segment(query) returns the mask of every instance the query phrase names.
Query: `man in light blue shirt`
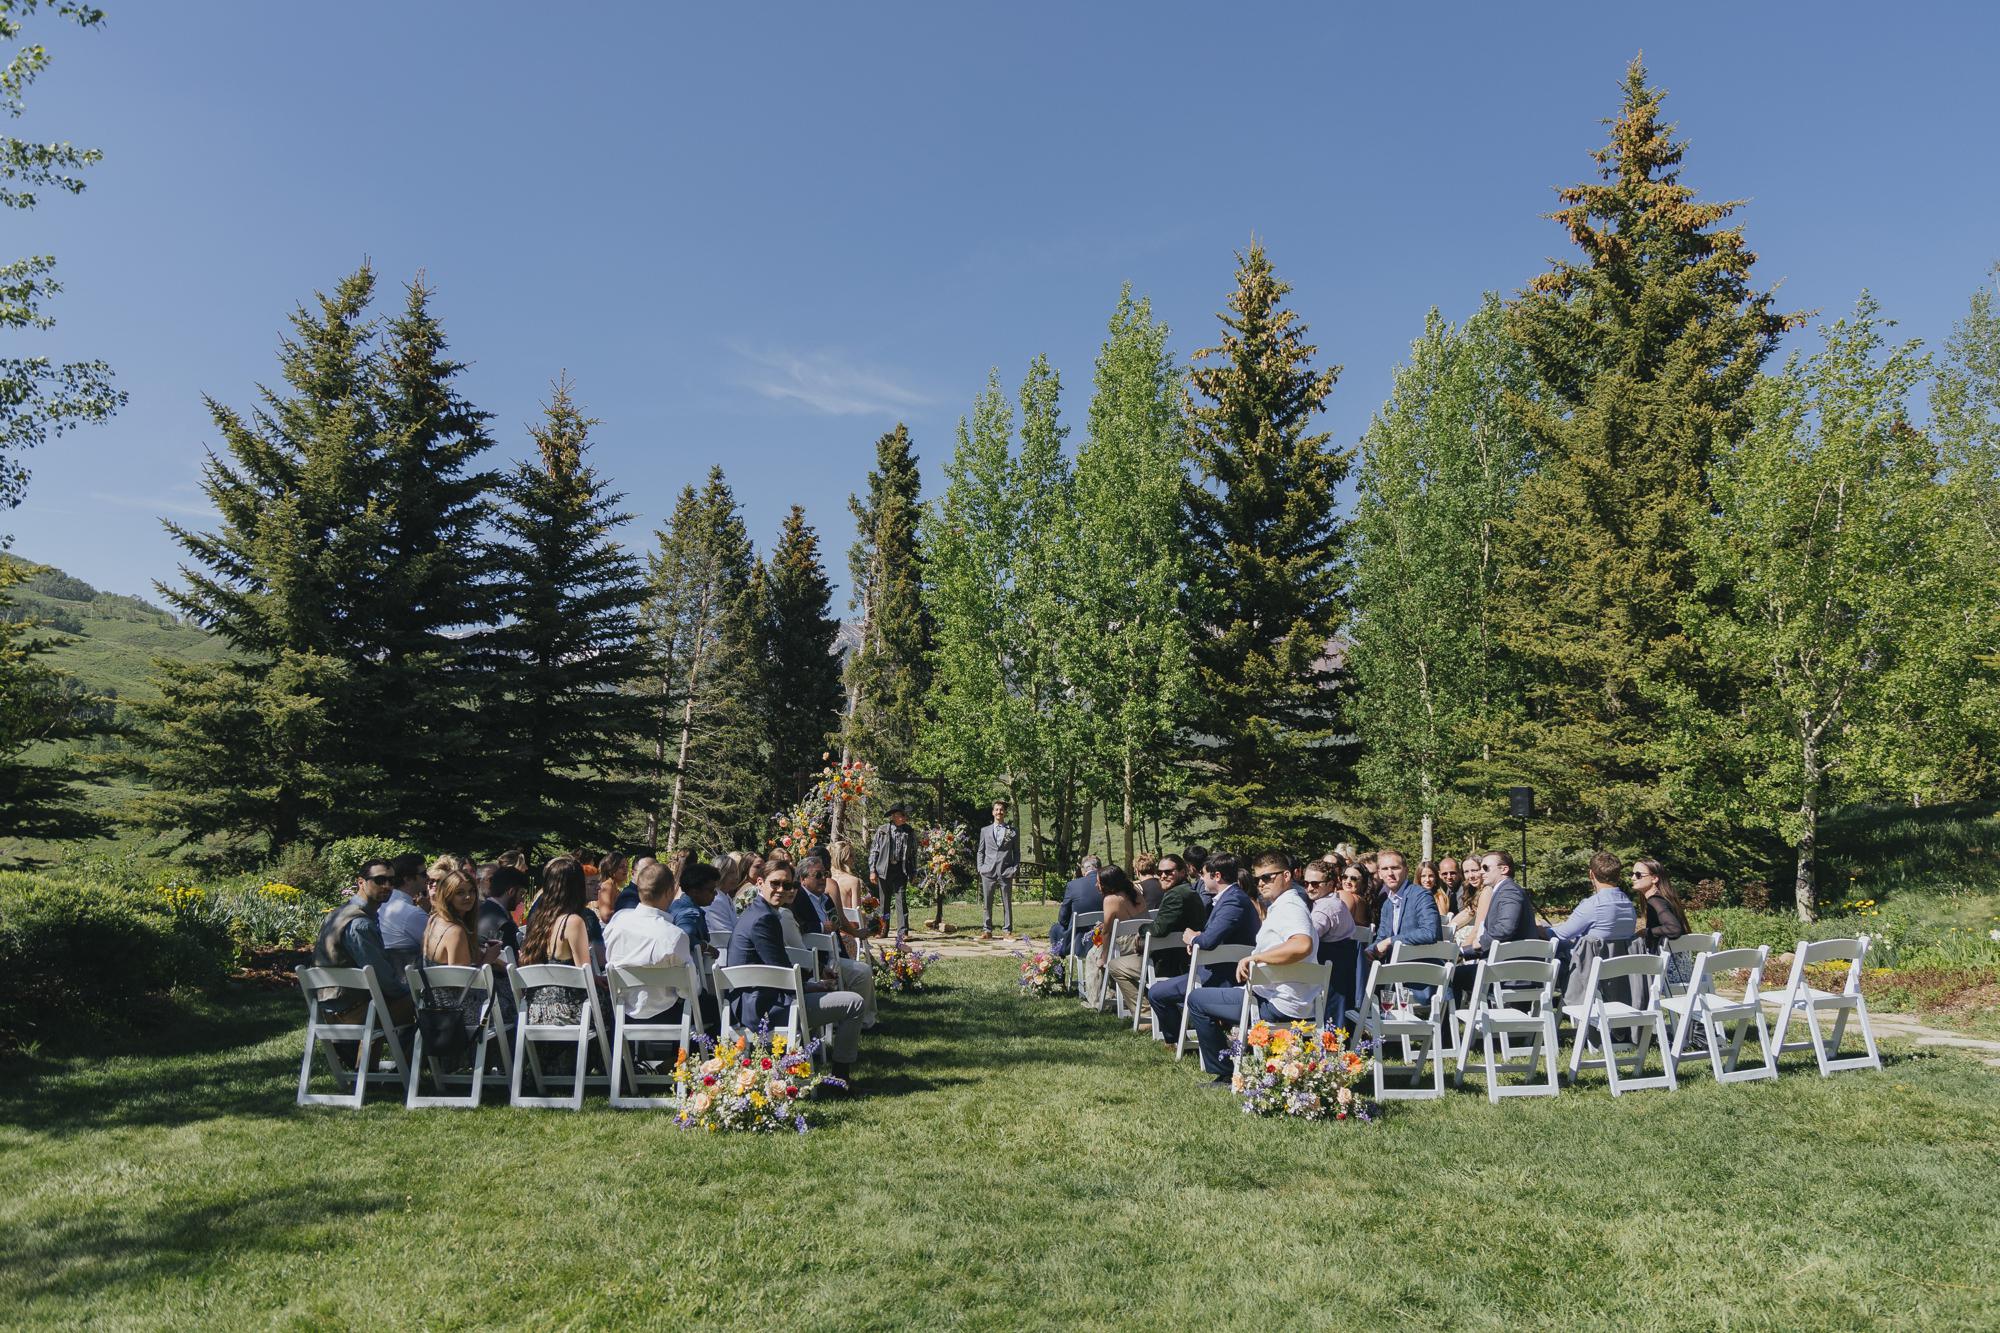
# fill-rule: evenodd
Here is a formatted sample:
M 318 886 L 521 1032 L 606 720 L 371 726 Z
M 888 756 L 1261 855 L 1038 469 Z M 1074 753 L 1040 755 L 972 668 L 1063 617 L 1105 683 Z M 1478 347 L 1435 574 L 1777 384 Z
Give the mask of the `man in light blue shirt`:
M 381 942 L 396 977 L 402 977 L 404 967 L 414 965 L 421 953 L 424 933 L 428 922 L 428 913 L 419 901 L 425 889 L 423 857 L 415 853 L 402 853 L 390 863 L 396 886 L 379 908 L 378 917 Z
M 1609 942 L 1629 941 L 1637 931 L 1637 915 L 1632 901 L 1617 884 L 1622 867 L 1618 858 L 1607 852 L 1598 852 L 1591 858 L 1588 868 L 1592 891 L 1565 920 L 1550 930 L 1559 951 L 1566 956 L 1580 939 L 1588 938 Z

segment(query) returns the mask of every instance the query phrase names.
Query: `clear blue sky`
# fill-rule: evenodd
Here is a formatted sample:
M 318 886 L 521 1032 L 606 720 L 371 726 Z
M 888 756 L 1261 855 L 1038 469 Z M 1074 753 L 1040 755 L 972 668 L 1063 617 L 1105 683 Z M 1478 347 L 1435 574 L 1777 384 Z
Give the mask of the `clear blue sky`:
M 550 376 L 567 367 L 599 427 L 595 460 L 627 493 L 642 546 L 682 485 L 722 463 L 763 549 L 789 503 L 804 503 L 844 584 L 848 493 L 862 486 L 878 433 L 908 419 L 932 487 L 955 421 L 996 364 L 1011 385 L 1040 351 L 1064 374 L 1066 415 L 1081 435 L 1093 356 L 1122 281 L 1151 296 L 1182 355 L 1210 341 L 1238 247 L 1264 237 L 1325 359 L 1345 366 L 1328 418 L 1342 441 L 1359 436 L 1432 303 L 1459 318 L 1486 288 L 1513 292 L 1565 246 L 1546 213 L 1555 187 L 1586 175 L 1626 62 L 1640 47 L 1691 149 L 1685 178 L 1708 198 L 1746 197 L 1748 237 L 1788 307 L 1840 313 L 1866 285 L 1908 334 L 1941 341 L 2000 250 L 1995 68 L 2000 8 L 1992 5 L 1352 5 L 709 5 L 107 0 L 104 31 L 49 33 L 55 59 L 16 132 L 103 147 L 88 193 L 9 218 L 10 255 L 53 250 L 69 286 L 37 351 L 108 359 L 132 400 L 117 420 L 38 451 L 26 505 L 0 518 L 17 550 L 116 591 L 145 592 L 176 560 L 158 516 L 202 522 L 197 467 L 213 433 L 201 396 L 249 405 L 292 306 L 371 257 L 388 288 L 425 269 L 475 400 L 495 413 L 502 453 L 517 456 Z

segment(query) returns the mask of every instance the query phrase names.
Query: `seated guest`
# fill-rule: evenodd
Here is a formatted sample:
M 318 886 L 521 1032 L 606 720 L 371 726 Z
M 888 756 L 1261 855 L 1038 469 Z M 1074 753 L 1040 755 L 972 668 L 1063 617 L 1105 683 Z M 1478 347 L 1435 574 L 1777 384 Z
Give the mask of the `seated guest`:
M 653 856 L 642 856 L 631 864 L 631 879 L 619 893 L 614 904 L 614 911 L 621 911 L 637 905 L 638 899 L 636 884 L 639 875 L 646 867 L 660 863 Z M 668 878 L 677 883 L 677 878 L 670 873 Z
M 727 962 L 731 967 L 755 964 L 789 969 L 793 966 L 782 927 L 797 886 L 789 866 L 766 875 L 749 907 L 742 913 L 731 939 Z M 830 1053 L 834 1076 L 849 1081 L 858 1052 L 862 998 L 857 993 L 828 989 L 815 980 L 808 983 L 804 1026 L 810 1030 L 831 1022 L 835 1027 Z M 751 987 L 735 992 L 733 1022 L 754 1032 L 765 1021 L 775 1027 L 785 1019 L 793 998 L 790 989 Z
M 400 1026 L 415 1021 L 404 972 L 391 963 L 384 947 L 378 921 L 379 911 L 394 892 L 395 880 L 390 862 L 378 859 L 363 863 L 352 895 L 325 914 L 313 946 L 313 966 L 323 968 L 374 968 L 377 983 L 390 1010 L 390 1020 Z M 370 997 L 365 988 L 322 988 L 317 994 L 326 1022 L 361 1023 Z
M 592 964 L 590 935 L 584 919 L 592 915 L 585 904 L 586 880 L 581 863 L 572 856 L 558 856 L 545 867 L 543 888 L 530 912 L 519 957 L 521 966 L 555 963 L 590 968 Z M 552 985 L 532 987 L 527 992 L 526 1021 L 532 1024 L 573 1025 L 579 1021 L 589 997 L 582 988 Z
M 1318 940 L 1317 960 L 1332 963 L 1333 992 L 1329 995 L 1326 1013 L 1328 1026 L 1345 1028 L 1347 1024 L 1347 1011 L 1352 1004 L 1358 952 L 1355 923 L 1334 875 L 1334 866 L 1322 859 L 1309 864 L 1302 873 L 1302 887 L 1311 907 L 1311 917 Z
M 1660 862 L 1650 857 L 1634 862 L 1631 874 L 1634 894 L 1644 900 L 1645 932 L 1655 952 L 1664 952 L 1666 944 L 1688 933 L 1688 915 L 1686 907 Z M 1691 978 L 1693 957 L 1684 953 L 1669 954 L 1667 980 L 1672 986 L 1683 987 Z
M 1440 913 L 1447 923 L 1466 907 L 1464 885 L 1459 859 L 1447 856 L 1440 859 L 1437 864 L 1437 879 Z
M 1255 952 L 1234 966 L 1235 984 L 1196 989 L 1187 1000 L 1188 1019 L 1200 1046 L 1203 1068 L 1226 1086 L 1235 1069 L 1226 1049 L 1228 1031 L 1239 1019 L 1244 998 L 1243 984 L 1248 981 L 1253 964 L 1283 965 L 1313 960 L 1319 946 L 1307 897 L 1295 884 L 1288 857 L 1276 851 L 1260 854 L 1253 866 L 1264 918 L 1255 939 Z M 1285 982 L 1253 987 L 1253 1012 L 1266 1022 L 1289 1022 L 1309 1016 L 1323 988 L 1318 984 Z
M 1080 913 L 1093 913 L 1102 910 L 1102 896 L 1097 886 L 1101 861 L 1093 854 L 1082 858 L 1078 876 L 1067 884 L 1056 918 L 1050 930 L 1051 949 L 1056 957 L 1065 957 L 1069 950 L 1072 919 Z
M 604 929 L 608 967 L 641 967 L 693 962 L 692 944 L 687 934 L 674 922 L 668 909 L 675 895 L 675 884 L 665 868 L 655 861 L 645 865 L 634 878 L 632 888 L 638 900 L 636 906 L 616 912 Z M 623 1004 L 628 1020 L 639 1023 L 672 1023 L 680 1020 L 687 998 L 681 987 L 669 984 L 627 992 Z M 705 1007 L 704 1019 L 712 1017 L 712 1001 Z M 671 1051 L 658 1058 L 672 1058 Z M 696 992 L 698 1002 L 706 997 Z
M 1637 931 L 1637 913 L 1631 900 L 1618 883 L 1622 866 L 1616 855 L 1601 851 L 1591 857 L 1587 870 L 1592 891 L 1565 920 L 1551 929 L 1550 934 L 1556 941 L 1559 953 L 1566 957 L 1579 939 L 1588 938 L 1609 942 L 1631 941 Z
M 828 851 L 828 895 L 836 905 L 843 919 L 853 921 L 858 917 L 860 923 L 848 947 L 851 956 L 861 958 L 865 950 L 865 940 L 872 934 L 871 913 L 864 907 L 863 900 L 868 894 L 868 890 L 854 870 L 854 846 L 849 840 L 843 838 L 834 840 Z M 850 918 L 850 909 L 855 915 Z
M 1224 852 L 1207 858 L 1204 876 L 1214 903 L 1201 930 L 1183 929 L 1182 941 L 1192 948 L 1211 949 L 1225 945 L 1254 945 L 1262 921 L 1256 899 L 1242 889 L 1238 881 L 1239 866 L 1235 857 Z M 1184 974 L 1155 981 L 1146 995 L 1164 1041 L 1177 1041 L 1189 982 Z M 1227 964 L 1205 965 L 1201 986 L 1227 986 L 1233 977 L 1234 968 Z
M 1158 857 L 1151 853 L 1142 852 L 1135 856 L 1132 874 L 1140 893 L 1143 909 L 1148 912 L 1157 911 L 1166 888 L 1158 876 Z
M 833 906 L 826 894 L 828 872 L 825 856 L 816 853 L 806 857 L 798 866 L 791 867 L 798 881 L 798 890 L 791 902 L 791 923 L 785 925 L 788 946 L 805 948 L 804 934 L 830 934 L 835 936 L 837 946 L 840 929 L 853 930 Z M 876 985 L 873 967 L 866 962 L 837 955 L 833 961 L 833 973 L 828 979 L 837 983 L 839 989 L 853 992 L 861 996 L 864 1002 L 861 1018 L 863 1030 L 872 1028 L 877 1020 Z M 775 854 L 767 864 L 766 875 L 781 864 L 791 866 L 788 859 Z
M 400 979 L 405 968 L 415 963 L 421 952 L 423 936 L 430 917 L 422 902 L 427 896 L 428 884 L 424 859 L 416 853 L 403 853 L 388 862 L 396 888 L 382 904 L 378 916 L 381 938 L 389 962 Z
M 1376 877 L 1381 892 L 1378 927 L 1374 943 L 1368 951 L 1370 958 L 1384 961 L 1391 959 L 1395 944 L 1429 945 L 1444 939 L 1444 931 L 1433 894 L 1405 878 L 1405 861 L 1400 851 L 1385 849 L 1376 854 Z
M 1188 874 L 1189 882 L 1195 886 L 1206 907 L 1212 907 L 1214 894 L 1208 888 L 1206 869 L 1209 853 L 1208 849 L 1199 844 L 1192 844 L 1185 849 L 1181 858 Z
M 1485 904 L 1480 921 L 1480 935 L 1473 952 L 1480 954 L 1488 953 L 1494 944 L 1520 940 L 1546 938 L 1537 921 L 1537 910 L 1533 898 L 1512 876 L 1514 865 L 1510 852 L 1487 852 L 1482 859 Z
M 1079 946 L 1086 949 L 1084 960 L 1084 994 L 1088 997 L 1096 995 L 1107 967 L 1113 960 L 1109 952 L 1110 936 L 1115 923 L 1141 917 L 1144 913 L 1143 900 L 1131 877 L 1120 867 L 1114 865 L 1100 870 L 1098 881 L 1104 917 L 1100 928 L 1103 942 Z M 1126 977 L 1120 982 L 1120 994 L 1126 997 L 1128 1003 L 1136 1003 L 1137 957 L 1140 935 L 1129 931 L 1119 940 L 1119 959 L 1126 963 Z
M 1171 853 L 1159 858 L 1158 869 L 1164 892 L 1149 931 L 1164 940 L 1180 941 L 1187 930 L 1199 931 L 1205 926 L 1209 912 L 1206 901 L 1189 879 L 1184 859 Z M 1185 976 L 1188 964 L 1187 953 L 1176 950 L 1155 954 L 1153 962 L 1154 973 L 1161 978 Z
M 705 957 L 712 959 L 718 955 L 711 942 L 710 919 L 707 909 L 712 899 L 719 895 L 720 874 L 712 864 L 690 859 L 685 866 L 684 872 L 676 880 L 679 892 L 671 901 L 668 911 L 672 919 L 688 936 L 696 951 L 695 956 L 698 963 Z
M 481 945 L 496 944 L 503 948 L 519 949 L 519 929 L 513 916 L 530 881 L 525 873 L 503 864 L 496 863 L 479 871 L 478 885 L 481 896 L 477 912 L 476 923 Z
M 842 958 L 858 958 L 860 945 L 866 934 L 864 928 L 853 923 L 834 894 L 834 883 L 831 867 L 831 852 L 814 851 L 803 859 L 798 867 L 800 878 L 800 901 L 807 901 L 822 924 L 819 929 L 834 936 Z
M 716 858 L 714 865 L 719 877 L 714 895 L 703 909 L 708 919 L 711 935 L 734 932 L 737 913 L 733 898 L 743 886 L 750 867 L 750 859 L 744 855 L 724 853 Z
M 1415 880 L 1419 887 L 1431 894 L 1441 919 L 1448 918 L 1451 912 L 1448 896 L 1442 894 L 1436 862 L 1429 860 L 1421 860 L 1418 865 Z
M 1477 854 L 1469 853 L 1462 862 L 1463 889 L 1458 898 L 1459 909 L 1453 913 L 1447 924 L 1452 931 L 1455 942 L 1464 947 L 1475 947 L 1479 942 L 1481 929 L 1489 898 L 1489 891 L 1481 858 Z
M 1375 901 L 1367 881 L 1367 872 L 1357 863 L 1343 865 L 1339 872 L 1337 892 L 1356 927 L 1375 925 L 1374 911 Z
M 598 858 L 599 878 L 597 889 L 597 901 L 606 910 L 600 910 L 600 920 L 607 923 L 611 914 L 634 903 L 624 901 L 631 888 L 632 867 L 623 853 L 608 849 Z M 636 903 L 636 893 L 630 895 Z
M 419 903 L 429 912 L 432 899 L 437 888 L 449 874 L 466 870 L 470 864 L 453 855 L 448 853 L 437 856 L 426 869 L 425 891 Z
M 496 967 L 502 958 L 498 943 L 478 943 L 478 900 L 475 876 L 455 870 L 433 884 L 430 899 L 430 917 L 423 940 L 422 956 L 427 965 Z M 419 1002 L 429 1001 L 444 1007 L 458 1006 L 464 996 L 464 987 L 438 986 L 422 989 L 428 979 L 419 971 L 419 988 L 413 997 Z M 473 1006 L 461 1016 L 475 1039 L 484 1014 L 480 1006 Z M 497 995 L 505 980 L 496 976 L 493 994 Z

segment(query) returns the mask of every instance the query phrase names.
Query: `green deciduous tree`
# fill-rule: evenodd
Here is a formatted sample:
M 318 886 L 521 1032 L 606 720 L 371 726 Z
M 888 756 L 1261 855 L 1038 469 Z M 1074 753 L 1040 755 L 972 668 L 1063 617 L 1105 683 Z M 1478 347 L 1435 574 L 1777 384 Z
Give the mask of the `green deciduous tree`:
M 1854 769 L 1855 741 L 1869 731 L 1899 734 L 1904 751 L 1928 750 L 1932 738 L 1913 731 L 1897 702 L 1947 692 L 1962 666 L 1939 655 L 1933 629 L 1937 612 L 1951 603 L 1953 522 L 1935 441 L 1909 423 L 1908 403 L 1928 369 L 1914 342 L 1884 349 L 1876 304 L 1864 295 L 1854 314 L 1827 329 L 1822 350 L 1761 381 L 1750 396 L 1751 429 L 1718 459 L 1712 477 L 1715 517 L 1693 530 L 1701 580 L 1686 612 L 1696 645 L 1750 682 L 1741 710 L 1719 721 L 1744 776 L 1739 813 L 1748 822 L 1776 829 L 1796 847 L 1796 903 L 1801 920 L 1813 920 L 1819 899 L 1814 865 L 1819 812 L 1838 794 L 1870 791 L 1877 775 Z
M 1552 835 L 1576 845 L 1658 848 L 1671 832 L 1685 840 L 1704 804 L 1669 778 L 1690 757 L 1673 749 L 1661 718 L 1667 699 L 1690 691 L 1718 712 L 1731 706 L 1732 685 L 1703 664 L 1681 619 L 1695 580 L 1692 536 L 1708 507 L 1705 469 L 1744 427 L 1744 396 L 1787 321 L 1749 282 L 1754 258 L 1739 227 L 1722 227 L 1739 204 L 1702 202 L 1680 181 L 1683 147 L 1658 117 L 1662 97 L 1635 59 L 1607 145 L 1595 151 L 1600 180 L 1562 189 L 1556 219 L 1583 254 L 1536 277 L 1515 308 L 1511 328 L 1535 371 L 1539 395 L 1515 400 L 1536 460 L 1502 536 L 1504 569 L 1495 614 L 1523 685 L 1524 715 L 1496 738 L 1499 758 L 1539 790 Z
M 1363 746 L 1356 774 L 1364 797 L 1397 826 L 1412 813 L 1420 822 L 1424 857 L 1432 855 L 1434 822 L 1446 818 L 1467 834 L 1482 832 L 1480 761 L 1512 706 L 1502 661 L 1495 653 L 1490 604 L 1499 572 L 1494 534 L 1523 482 L 1527 445 L 1506 396 L 1527 391 L 1520 353 L 1503 331 L 1504 310 L 1490 297 L 1464 325 L 1453 328 L 1433 308 L 1405 366 L 1396 372 L 1392 395 L 1364 436 L 1358 479 L 1354 595 L 1358 611 L 1348 658 L 1356 683 L 1355 722 Z
M 1198 775 L 1190 799 L 1215 817 L 1232 844 L 1319 845 L 1334 826 L 1330 797 L 1344 786 L 1348 765 L 1342 717 L 1343 674 L 1330 651 L 1345 620 L 1345 526 L 1335 515 L 1335 494 L 1352 456 L 1311 427 L 1338 377 L 1338 368 L 1315 370 L 1299 316 L 1280 305 L 1289 287 L 1278 278 L 1261 244 L 1253 244 L 1240 261 L 1219 345 L 1196 353 L 1183 410 L 1193 477 L 1185 489 L 1196 622 L 1193 629 L 1194 704 L 1187 720 L 1188 748 Z

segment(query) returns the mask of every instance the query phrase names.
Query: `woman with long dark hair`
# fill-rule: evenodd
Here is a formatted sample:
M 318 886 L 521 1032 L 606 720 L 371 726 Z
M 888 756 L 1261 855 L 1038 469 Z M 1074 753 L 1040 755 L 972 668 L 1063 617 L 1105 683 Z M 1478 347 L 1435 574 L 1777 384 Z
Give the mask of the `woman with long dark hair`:
M 1652 858 L 1642 858 L 1634 862 L 1631 872 L 1632 892 L 1643 904 L 1645 934 L 1655 950 L 1663 950 L 1666 943 L 1688 933 L 1688 912 L 1684 902 L 1672 884 L 1661 862 Z M 1671 985 L 1683 986 L 1691 979 L 1692 961 L 1688 954 L 1670 955 L 1668 980 Z
M 544 870 L 544 888 L 531 911 L 520 954 L 521 965 L 560 963 L 589 968 L 591 962 L 589 932 L 584 920 L 586 909 L 585 877 L 582 865 L 575 857 L 563 856 L 551 861 Z M 527 1021 L 532 1024 L 574 1024 L 579 1020 L 588 996 L 581 988 L 542 985 L 528 991 Z

